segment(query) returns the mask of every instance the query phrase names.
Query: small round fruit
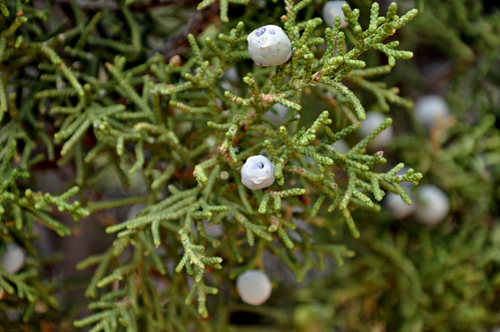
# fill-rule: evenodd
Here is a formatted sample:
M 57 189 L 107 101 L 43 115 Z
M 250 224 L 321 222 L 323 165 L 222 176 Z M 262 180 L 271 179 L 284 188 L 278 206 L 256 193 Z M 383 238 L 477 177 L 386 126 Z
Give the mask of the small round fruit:
M 417 101 L 414 108 L 415 114 L 416 119 L 429 131 L 440 119 L 444 120 L 446 118 L 450 115 L 450 110 L 445 100 L 441 96 L 437 95 L 425 95 L 427 96 L 420 97 Z
M 336 150 L 343 154 L 345 154 L 350 150 L 349 146 L 345 140 L 343 139 L 341 139 L 332 144 L 332 145 Z
M 248 270 L 241 274 L 237 279 L 237 284 L 236 282 L 237 289 L 242 300 L 245 303 L 257 306 L 263 303 L 271 296 L 272 286 L 267 274 L 259 270 Z
M 407 205 L 402 199 L 399 195 L 390 192 L 387 193 L 384 201 L 387 208 L 393 217 L 400 220 L 407 218 L 415 212 L 417 208 L 415 202 L 411 205 Z
M 1 265 L 4 270 L 9 273 L 14 274 L 20 270 L 24 264 L 25 256 L 24 252 L 17 244 L 7 243 L 5 251 L 1 259 Z
M 326 2 L 323 8 L 323 17 L 326 24 L 330 27 L 334 24 L 336 16 L 340 16 L 341 17 L 341 21 L 340 28 L 345 28 L 348 24 L 348 23 L 344 21 L 344 13 L 342 9 L 343 4 L 344 5 L 348 3 L 345 1 L 330 1 Z
M 449 199 L 444 191 L 434 185 L 429 184 L 427 185 L 419 186 L 417 192 L 418 198 L 418 204 L 415 216 L 417 221 L 430 226 L 435 226 L 448 214 L 450 207 Z
M 358 131 L 362 136 L 366 136 L 372 133 L 386 118 L 385 116 L 379 113 L 375 112 L 366 112 L 366 118 Z M 393 134 L 393 130 L 391 126 L 390 126 L 377 135 L 367 146 L 373 149 L 382 149 L 388 146 L 392 140 Z
M 213 225 L 209 225 L 209 222 L 205 219 L 203 219 L 204 225 L 204 229 L 206 234 L 211 237 L 216 238 L 221 237 L 224 233 L 224 228 L 222 224 L 222 223 L 217 224 Z
M 278 103 L 275 103 L 270 110 L 266 112 L 263 116 L 264 117 L 270 120 L 272 123 L 277 124 L 281 124 L 286 118 L 288 114 L 289 110 L 289 108 Z
M 247 38 L 248 44 L 248 50 L 251 57 L 256 64 L 260 66 L 277 66 L 286 62 L 291 57 L 291 43 L 288 37 L 282 29 L 275 25 L 267 25 L 256 29 L 249 34 Z
M 275 170 L 274 166 L 269 159 L 264 156 L 260 155 L 256 155 L 248 158 L 246 162 L 243 166 L 241 170 L 242 183 L 248 188 L 252 190 L 256 190 L 268 187 L 274 183 L 275 179 L 274 174 Z
M 414 204 L 408 205 L 404 202 L 400 196 L 391 192 L 387 192 L 384 199 L 384 204 L 394 218 L 401 220 L 405 219 L 410 216 L 413 215 L 417 208 L 417 202 L 415 202 L 415 198 L 412 192 L 412 188 L 414 187 L 414 184 L 410 182 L 401 182 L 400 184 L 403 188 L 408 194 L 412 200 Z M 404 175 L 409 171 L 409 167 L 405 167 L 396 174 L 398 175 Z

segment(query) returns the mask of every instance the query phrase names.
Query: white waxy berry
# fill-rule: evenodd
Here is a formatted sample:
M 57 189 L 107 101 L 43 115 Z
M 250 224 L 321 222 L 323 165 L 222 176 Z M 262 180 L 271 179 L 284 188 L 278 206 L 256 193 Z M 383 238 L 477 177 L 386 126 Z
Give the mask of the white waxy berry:
M 272 286 L 267 274 L 259 270 L 248 270 L 241 274 L 237 279 L 236 285 L 239 294 L 243 302 L 253 305 L 259 305 L 263 303 L 271 296 Z
M 414 111 L 416 119 L 429 131 L 440 119 L 443 120 L 447 118 L 450 114 L 450 110 L 445 100 L 441 96 L 437 95 L 427 95 L 418 99 L 415 105 Z
M 379 113 L 373 112 L 366 113 L 366 118 L 358 131 L 361 135 L 366 136 L 372 133 L 386 118 L 385 116 Z M 370 142 L 368 146 L 373 149 L 382 149 L 386 147 L 391 142 L 393 135 L 393 131 L 391 126 L 390 126 L 380 133 Z
M 267 25 L 256 29 L 249 34 L 247 38 L 248 44 L 248 50 L 251 57 L 256 64 L 260 66 L 274 66 L 281 65 L 289 59 L 291 55 L 291 43 L 288 37 L 282 29 L 275 25 Z
M 403 201 L 399 195 L 398 195 L 391 192 L 386 195 L 385 204 L 393 217 L 400 220 L 404 219 L 408 217 L 414 213 L 416 209 L 416 204 L 408 205 Z
M 268 119 L 273 123 L 277 124 L 281 124 L 285 119 L 287 116 L 289 109 L 289 108 L 278 103 L 274 105 L 273 105 L 272 109 L 266 112 L 263 116 Z
M 5 251 L 1 259 L 1 265 L 4 270 L 12 274 L 14 274 L 21 269 L 24 264 L 25 256 L 24 252 L 17 244 L 7 243 L 6 246 Z
M 209 222 L 205 219 L 203 219 L 204 225 L 204 229 L 206 234 L 214 238 L 217 238 L 223 235 L 224 233 L 224 229 L 222 223 L 217 224 L 213 225 L 209 225 Z
M 399 195 L 398 195 L 391 192 L 387 193 L 384 201 L 385 205 L 393 217 L 400 220 L 407 218 L 415 212 L 417 208 L 417 204 L 415 202 L 413 204 L 409 205 L 406 204 Z M 413 196 L 407 191 L 412 199 L 414 201 Z
M 448 213 L 450 208 L 449 199 L 443 190 L 433 185 L 429 184 L 418 187 L 418 205 L 415 216 L 417 221 L 430 226 L 436 226 Z
M 348 24 L 348 23 L 344 21 L 344 13 L 342 9 L 343 4 L 344 5 L 348 3 L 345 1 L 329 1 L 324 5 L 323 10 L 323 17 L 326 24 L 331 27 L 334 24 L 336 16 L 340 16 L 341 18 L 341 23 L 340 28 L 345 28 Z
M 257 155 L 248 158 L 246 162 L 243 166 L 241 170 L 242 183 L 249 189 L 254 190 L 265 188 L 270 186 L 274 183 L 275 179 L 274 174 L 275 170 L 274 166 L 269 159 L 261 155 Z
M 412 192 L 412 188 L 414 187 L 414 184 L 410 182 L 404 182 L 400 183 L 403 188 L 408 194 L 414 203 L 410 205 L 406 204 L 399 195 L 389 192 L 385 195 L 384 204 L 394 218 L 401 220 L 405 219 L 410 216 L 416 211 L 417 207 L 417 202 L 415 202 L 415 198 Z M 396 174 L 402 176 L 408 172 L 409 168 L 405 166 L 402 170 L 401 170 Z
M 336 150 L 343 154 L 346 154 L 350 149 L 347 143 L 344 139 L 341 139 L 332 144 L 332 145 Z

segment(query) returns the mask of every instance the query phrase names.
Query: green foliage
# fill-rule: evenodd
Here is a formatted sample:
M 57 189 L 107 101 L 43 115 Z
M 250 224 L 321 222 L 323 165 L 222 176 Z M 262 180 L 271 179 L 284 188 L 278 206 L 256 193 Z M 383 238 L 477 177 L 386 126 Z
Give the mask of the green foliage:
M 0 228 L 2 243 L 0 250 L 0 254 L 4 253 L 5 243 L 16 243 L 22 246 L 29 256 L 26 265 L 20 273 L 12 273 L 0 267 L 0 298 L 9 297 L 7 306 L 11 305 L 18 310 L 20 305 L 25 307 L 22 319 L 25 323 L 30 320 L 35 304 L 57 308 L 57 299 L 50 293 L 54 290 L 38 281 L 40 269 L 47 257 L 43 257 L 38 253 L 34 243 L 36 236 L 35 224 L 38 223 L 53 230 L 60 236 L 67 236 L 72 232 L 68 227 L 51 216 L 52 206 L 56 207 L 59 212 L 68 212 L 76 220 L 89 215 L 88 211 L 80 206 L 79 201 L 66 202 L 80 190 L 75 186 L 59 196 L 37 192 L 27 189 L 23 193 L 21 188 L 25 186 L 26 179 L 30 178 L 29 167 L 43 159 L 43 155 L 30 156 L 35 144 L 25 131 L 20 129 L 22 122 L 31 123 L 26 117 L 27 111 L 17 113 L 14 107 L 10 112 L 14 120 L 1 128 L 0 143 L 4 146 L 0 151 L 1 160 L 0 167 L 1 182 L 0 189 Z M 24 152 L 22 156 L 18 155 L 18 144 L 24 144 Z M 36 129 L 42 129 L 38 125 Z
M 469 222 L 464 224 L 458 234 L 441 236 L 436 234 L 431 234 L 426 230 L 404 230 L 394 236 L 388 232 L 382 233 L 366 234 L 356 248 L 360 251 L 367 252 L 366 256 L 339 273 L 339 284 L 333 285 L 329 283 L 314 286 L 319 297 L 321 288 L 332 288 L 336 289 L 330 294 L 337 305 L 342 305 L 342 321 L 337 320 L 336 324 L 347 328 L 368 329 L 371 323 L 359 321 L 359 315 L 368 315 L 370 322 L 379 322 L 387 329 L 398 331 L 418 331 L 424 328 L 442 331 L 451 330 L 445 326 L 461 326 L 464 330 L 471 331 L 477 330 L 486 324 L 495 324 L 497 320 L 496 310 L 492 307 L 495 297 L 493 289 L 497 287 L 497 274 L 490 276 L 499 262 L 496 252 L 498 247 L 498 226 L 492 234 L 484 227 L 478 227 L 477 223 Z M 361 277 L 355 280 L 345 276 L 352 273 Z M 378 272 L 358 274 L 362 270 Z M 399 300 L 397 304 L 393 304 L 396 295 Z M 390 307 L 394 310 L 377 310 Z M 362 285 L 368 285 L 361 293 Z M 372 302 L 377 297 L 377 303 Z M 364 302 L 365 306 L 359 305 Z
M 350 242 L 350 247 L 358 253 L 356 259 L 348 260 L 343 269 L 334 270 L 335 277 L 316 282 L 298 292 L 299 302 L 315 301 L 319 314 L 334 306 L 336 315 L 310 314 L 318 320 L 309 323 L 304 331 L 333 325 L 347 330 L 360 331 L 456 331 L 484 331 L 490 326 L 498 326 L 498 255 L 498 204 L 498 151 L 500 135 L 495 97 L 500 89 L 497 82 L 499 56 L 495 50 L 500 42 L 498 35 L 499 12 L 484 13 L 480 2 L 464 1 L 433 1 L 426 4 L 425 8 L 410 26 L 410 34 L 403 46 L 420 52 L 415 56 L 429 52 L 440 61 L 447 61 L 446 69 L 423 78 L 414 64 L 404 67 L 401 77 L 401 90 L 418 95 L 425 91 L 435 93 L 442 90 L 451 107 L 454 117 L 438 122 L 427 134 L 410 112 L 405 116 L 412 130 L 405 129 L 392 145 L 403 161 L 423 173 L 425 182 L 436 184 L 445 190 L 451 199 L 453 212 L 434 230 L 423 229 L 409 222 L 395 222 L 389 215 L 382 213 L 378 217 L 379 226 L 362 232 L 360 241 Z M 356 218 L 360 228 L 365 229 L 374 222 L 372 216 Z M 301 310 L 296 310 L 295 315 L 300 318 Z

